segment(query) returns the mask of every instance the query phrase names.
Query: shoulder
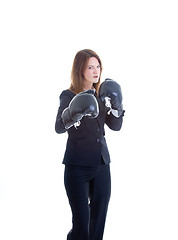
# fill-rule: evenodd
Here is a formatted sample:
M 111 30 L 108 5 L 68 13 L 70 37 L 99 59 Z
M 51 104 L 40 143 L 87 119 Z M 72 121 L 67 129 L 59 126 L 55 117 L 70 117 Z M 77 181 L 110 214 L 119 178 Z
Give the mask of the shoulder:
M 67 97 L 71 99 L 76 95 L 68 89 L 65 90 L 63 90 L 60 95 L 60 99 L 65 98 L 63 97 Z

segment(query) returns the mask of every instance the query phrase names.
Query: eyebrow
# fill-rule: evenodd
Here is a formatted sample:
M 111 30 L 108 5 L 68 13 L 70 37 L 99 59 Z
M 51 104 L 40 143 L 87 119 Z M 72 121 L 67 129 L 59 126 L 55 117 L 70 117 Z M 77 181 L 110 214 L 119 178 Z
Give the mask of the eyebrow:
M 96 66 L 94 65 L 88 65 L 88 67 L 91 66 Z M 96 65 L 99 66 L 100 66 L 100 64 Z

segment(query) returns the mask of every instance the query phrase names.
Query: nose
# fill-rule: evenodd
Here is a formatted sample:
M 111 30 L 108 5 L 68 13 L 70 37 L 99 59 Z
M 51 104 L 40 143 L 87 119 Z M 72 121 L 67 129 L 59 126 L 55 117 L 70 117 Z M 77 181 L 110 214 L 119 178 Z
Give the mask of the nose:
M 98 68 L 94 68 L 94 74 L 98 74 L 99 73 L 99 69 Z

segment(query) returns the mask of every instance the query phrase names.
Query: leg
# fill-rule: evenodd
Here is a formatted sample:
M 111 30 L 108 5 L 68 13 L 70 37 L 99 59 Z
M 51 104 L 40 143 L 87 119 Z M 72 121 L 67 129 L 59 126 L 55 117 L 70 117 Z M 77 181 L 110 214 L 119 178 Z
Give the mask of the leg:
M 88 193 L 88 184 L 85 180 L 84 182 L 82 172 L 80 168 L 70 167 L 66 167 L 65 170 L 64 180 L 65 182 L 65 186 L 72 212 L 73 227 L 71 231 L 68 234 L 67 240 L 88 240 L 88 236 L 89 216 Z
M 108 165 L 107 165 L 100 167 L 95 177 L 91 183 L 90 188 L 90 221 L 89 236 L 89 240 L 102 240 L 103 238 L 104 229 L 108 206 L 109 201 L 111 192 L 111 186 L 110 169 Z

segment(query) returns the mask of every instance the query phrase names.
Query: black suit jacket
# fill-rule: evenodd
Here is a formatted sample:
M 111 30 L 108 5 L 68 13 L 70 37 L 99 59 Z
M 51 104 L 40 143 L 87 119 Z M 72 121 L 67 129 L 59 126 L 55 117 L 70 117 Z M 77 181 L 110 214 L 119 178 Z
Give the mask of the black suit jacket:
M 70 102 L 75 95 L 74 93 L 69 90 L 64 90 L 60 96 L 60 104 L 56 118 L 55 129 L 57 133 L 61 133 L 68 132 L 68 137 L 65 154 L 64 153 L 63 163 L 67 165 L 72 165 L 92 167 L 96 166 L 101 163 L 101 158 L 103 158 L 105 164 L 110 164 L 110 158 L 108 149 L 105 137 L 104 124 L 106 123 L 110 129 L 117 131 L 121 129 L 123 119 L 123 115 L 118 118 L 114 117 L 112 114 L 108 115 L 107 110 L 103 103 L 100 99 L 96 96 L 99 106 L 99 114 L 97 118 L 93 119 L 86 117 L 82 118 L 80 126 L 76 128 L 74 126 L 67 130 L 65 128 L 62 121 L 61 116 L 62 113 L 65 108 L 68 107 Z

